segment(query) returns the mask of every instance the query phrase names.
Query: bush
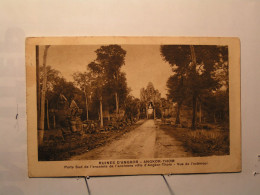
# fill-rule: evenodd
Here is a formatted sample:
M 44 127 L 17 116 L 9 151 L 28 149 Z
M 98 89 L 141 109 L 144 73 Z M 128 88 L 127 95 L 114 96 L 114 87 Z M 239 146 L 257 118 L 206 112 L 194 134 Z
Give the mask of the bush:
M 184 145 L 188 148 L 194 153 L 199 154 L 199 156 L 218 155 L 230 154 L 229 153 L 229 134 L 228 132 L 220 131 L 216 131 L 197 130 L 193 131 L 188 131 L 186 135 L 185 136 Z

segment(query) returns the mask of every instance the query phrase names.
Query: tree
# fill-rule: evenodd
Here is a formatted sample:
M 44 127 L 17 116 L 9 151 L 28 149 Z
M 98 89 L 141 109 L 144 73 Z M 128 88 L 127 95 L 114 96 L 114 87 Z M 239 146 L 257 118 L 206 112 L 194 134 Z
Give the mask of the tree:
M 190 61 L 190 50 L 189 46 L 181 45 L 183 46 L 175 45 L 163 45 L 160 49 L 163 60 L 169 63 L 172 68 L 173 74 L 168 80 L 166 85 L 168 89 L 168 98 L 173 101 L 177 103 L 177 110 L 175 124 L 180 124 L 180 111 L 183 103 L 189 92 L 190 92 L 188 87 L 187 86 L 187 82 L 188 72 Z
M 102 46 L 95 51 L 97 56 L 95 60 L 88 65 L 89 70 L 90 70 L 93 77 L 92 86 L 94 86 L 94 91 L 99 99 L 100 111 L 100 116 L 101 126 L 103 126 L 103 105 L 107 106 L 109 112 L 110 104 L 110 98 L 111 94 L 114 94 L 115 100 L 116 114 L 120 113 L 119 112 L 119 107 L 120 103 L 119 99 L 120 97 L 125 98 L 128 92 L 126 82 L 125 74 L 120 71 L 121 66 L 125 64 L 125 59 L 126 51 L 122 49 L 120 45 L 110 45 L 106 46 Z M 121 101 L 121 105 L 122 103 L 124 101 Z
M 192 66 L 191 70 L 190 75 L 193 81 L 196 81 L 192 83 L 192 87 L 197 87 L 193 84 L 197 83 L 196 84 L 198 83 L 197 80 L 198 79 L 196 70 L 197 62 L 196 56 L 195 52 L 194 47 L 193 45 L 190 45 L 191 55 Z M 196 122 L 197 106 L 197 101 L 198 93 L 199 93 L 197 89 L 195 88 L 193 88 L 192 93 L 193 110 L 192 114 L 193 112 L 192 123 L 192 127 L 190 128 L 195 129 L 196 129 Z
M 45 108 L 45 118 L 43 122 L 44 122 L 45 129 L 49 129 L 51 127 L 50 124 L 49 111 L 51 111 L 52 115 L 53 124 L 52 128 L 56 128 L 56 121 L 54 121 L 60 118 L 55 115 L 55 111 L 59 110 L 60 108 L 59 104 L 61 95 L 65 97 L 68 102 L 71 102 L 72 100 L 76 101 L 78 106 L 82 108 L 85 106 L 84 99 L 84 94 L 81 90 L 74 86 L 73 82 L 69 82 L 63 77 L 62 77 L 61 73 L 50 66 L 46 66 L 45 69 L 46 74 L 44 74 L 44 67 L 40 65 L 39 70 L 39 87 L 41 92 L 43 88 L 44 78 L 45 77 L 46 77 L 45 98 Z M 59 120 L 58 120 L 57 124 L 60 125 Z
M 226 51 L 227 51 L 225 46 L 207 45 L 195 45 L 197 46 L 189 45 L 162 45 L 160 49 L 163 60 L 169 63 L 172 68 L 174 75 L 180 76 L 180 80 L 175 78 L 176 85 L 180 85 L 181 78 L 185 78 L 186 82 L 185 89 L 186 87 L 188 94 L 192 95 L 192 107 L 193 111 L 192 122 L 192 129 L 196 129 L 196 123 L 197 103 L 198 99 L 202 99 L 199 97 L 204 94 L 208 91 L 215 90 L 220 86 L 218 80 L 213 76 L 216 71 L 216 65 L 224 58 L 226 58 Z M 180 91 L 175 91 L 175 96 L 180 95 Z M 174 92 L 173 85 L 169 86 Z M 221 54 L 224 57 L 220 57 Z M 182 98 L 185 99 L 185 97 Z
M 119 101 L 115 101 L 115 97 L 114 94 L 115 90 L 114 85 L 113 85 L 108 81 L 105 86 L 104 89 L 105 106 L 108 107 L 110 112 L 114 112 L 115 110 L 116 115 L 118 114 L 117 111 L 117 107 L 122 108 L 120 107 L 124 107 L 124 102 L 128 95 L 130 91 L 130 90 L 127 86 L 126 76 L 125 73 L 121 72 L 120 71 L 119 75 L 117 91 L 118 100 L 121 100 Z
M 168 99 L 169 99 L 173 102 L 176 102 L 177 104 L 177 108 L 175 124 L 180 124 L 180 111 L 183 103 L 187 96 L 187 89 L 186 78 L 182 75 L 175 74 L 171 76 L 170 76 L 167 82 L 166 87 L 167 85 L 168 95 L 167 93 Z
M 99 101 L 100 109 L 99 114 L 100 112 L 100 127 L 103 127 L 104 123 L 103 122 L 103 97 L 104 87 L 106 84 L 107 80 L 105 76 L 105 70 L 103 65 L 95 62 L 94 60 L 93 62 L 92 62 L 88 64 L 88 68 L 92 71 L 93 79 L 91 84 L 93 87 L 94 92 Z
M 54 69 L 50 66 L 49 65 L 45 67 L 41 66 L 39 67 L 40 73 L 39 75 L 40 79 L 40 89 L 42 89 L 43 85 L 43 81 L 45 75 L 46 77 L 46 92 L 52 91 L 55 85 L 59 82 L 62 77 L 60 72 L 59 71 Z M 44 74 L 44 69 L 46 69 L 46 74 Z
M 41 131 L 40 139 L 39 140 L 39 145 L 41 145 L 43 143 L 44 129 L 45 110 L 45 100 L 46 90 L 47 76 L 46 65 L 47 57 L 47 53 L 50 46 L 48 45 L 46 45 L 44 49 L 43 62 L 43 82 L 41 94 L 41 99 L 40 122 L 39 128 Z
M 107 82 L 108 82 L 110 86 L 113 86 L 113 92 L 115 95 L 116 108 L 116 112 L 118 115 L 119 111 L 119 98 L 120 80 L 120 71 L 121 67 L 125 64 L 125 59 L 126 51 L 121 48 L 121 46 L 117 45 L 110 45 L 106 46 L 102 46 L 97 50 L 96 51 L 97 56 L 96 61 L 103 67 L 107 78 Z
M 222 86 L 223 78 L 225 77 L 220 77 L 216 76 L 218 71 L 223 69 L 218 65 L 223 64 L 223 62 L 227 63 L 228 57 L 228 49 L 226 46 L 208 45 L 198 45 L 196 46 L 190 46 L 191 52 L 192 66 L 192 70 L 190 73 L 191 90 L 193 95 L 193 112 L 192 125 L 192 129 L 196 129 L 197 109 L 198 100 L 200 100 L 200 113 L 201 111 L 201 106 L 202 100 L 205 95 L 213 92 L 219 90 Z M 226 78 L 227 83 L 229 78 Z
M 40 123 L 40 109 L 41 105 L 40 101 L 41 97 L 40 84 L 40 70 L 39 66 L 40 68 L 39 59 L 39 47 L 37 44 L 36 49 L 36 71 L 37 87 L 37 129 L 39 129 Z
M 60 78 L 60 72 L 54 69 L 50 66 L 45 65 L 47 66 L 40 66 L 39 69 L 39 75 L 38 73 L 39 79 L 39 89 L 43 90 L 44 88 L 44 83 L 45 85 L 45 99 L 44 108 L 46 103 L 46 109 L 44 112 L 44 116 L 46 116 L 47 128 L 45 126 L 45 129 L 50 129 L 49 116 L 49 108 L 50 100 L 52 99 L 53 89 L 54 85 L 56 85 Z M 43 122 L 45 125 L 45 118 Z
M 40 75 L 39 73 L 40 81 L 40 90 L 41 88 L 42 90 L 43 86 L 44 75 L 46 75 L 46 80 L 45 99 L 47 99 L 50 104 L 50 108 L 57 109 L 56 104 L 60 95 L 61 94 L 65 95 L 66 98 L 70 101 L 73 99 L 76 94 L 80 94 L 81 93 L 80 89 L 77 89 L 72 82 L 68 82 L 61 74 L 58 70 L 55 69 L 50 66 L 46 66 L 45 68 L 46 70 L 46 74 L 44 74 L 44 67 L 40 65 Z
M 118 108 L 123 105 L 125 100 L 129 94 L 131 90 L 127 85 L 126 74 L 122 72 L 120 72 L 118 78 L 117 90 L 118 96 L 119 97 L 118 100 Z M 119 101 L 120 100 L 122 101 Z
M 73 78 L 77 86 L 79 86 L 82 91 L 84 92 L 86 107 L 86 120 L 89 120 L 89 101 L 91 93 L 91 78 L 92 80 L 91 74 L 90 72 L 86 72 L 80 73 L 81 72 L 77 72 L 73 74 Z
M 134 96 L 128 95 L 126 99 L 125 100 L 125 113 L 126 117 L 130 119 L 132 122 L 134 118 L 139 118 L 140 111 L 139 113 L 140 107 L 140 100 L 137 98 L 132 97 Z

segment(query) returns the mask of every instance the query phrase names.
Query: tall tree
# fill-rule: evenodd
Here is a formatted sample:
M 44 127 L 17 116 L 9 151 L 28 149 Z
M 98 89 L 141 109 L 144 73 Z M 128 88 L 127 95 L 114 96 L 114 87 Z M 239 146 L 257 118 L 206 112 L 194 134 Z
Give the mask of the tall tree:
M 46 125 L 47 123 L 47 128 L 44 129 L 50 129 L 49 116 L 49 108 L 50 100 L 52 100 L 53 89 L 54 85 L 56 85 L 58 81 L 59 83 L 60 75 L 59 77 L 60 72 L 54 69 L 50 66 L 45 65 L 47 66 L 43 67 L 45 66 L 40 66 L 39 69 L 39 89 L 43 89 L 43 86 L 45 82 L 44 80 L 46 80 L 45 93 L 45 101 L 46 107 L 45 114 L 44 114 L 47 120 L 45 121 L 47 122 L 46 124 L 44 119 L 44 122 Z
M 46 93 L 52 91 L 53 91 L 54 86 L 62 79 L 61 73 L 57 70 L 54 69 L 50 66 L 45 66 L 47 67 L 40 66 L 39 69 L 40 70 L 39 77 L 39 88 L 42 89 L 43 85 L 44 76 L 46 75 Z M 45 72 L 47 74 L 44 74 L 44 69 L 46 69 Z
M 174 74 L 180 75 L 187 79 L 187 88 L 192 97 L 193 112 L 192 121 L 192 129 L 196 129 L 196 124 L 197 102 L 198 98 L 207 91 L 213 90 L 219 87 L 219 82 L 212 76 L 216 70 L 215 64 L 221 61 L 220 55 L 225 46 L 207 45 L 195 45 L 197 46 L 189 45 L 162 45 L 160 51 L 161 49 L 161 54 L 164 60 L 168 62 L 171 66 Z
M 41 105 L 40 101 L 41 97 L 40 84 L 40 70 L 39 55 L 39 45 L 37 45 L 36 48 L 36 71 L 37 87 L 37 129 L 39 129 L 40 121 L 40 109 Z
M 165 45 L 161 46 L 161 56 L 163 57 L 164 61 L 168 62 L 172 68 L 173 74 L 168 80 L 166 86 L 167 84 L 168 92 L 168 98 L 177 103 L 177 110 L 175 123 L 180 125 L 180 111 L 183 103 L 189 92 L 189 91 L 187 87 L 187 82 L 188 72 L 190 61 L 190 50 L 189 46 L 181 45 L 183 46 L 175 45 Z
M 99 99 L 100 110 L 100 114 L 101 126 L 103 126 L 103 106 L 105 106 L 109 109 L 111 106 L 109 105 L 110 99 L 111 94 L 114 94 L 116 114 L 119 114 L 120 97 L 125 98 L 128 92 L 126 83 L 125 74 L 121 72 L 121 66 L 125 64 L 125 59 L 126 51 L 122 49 L 120 45 L 109 45 L 105 46 L 102 46 L 95 51 L 97 56 L 95 60 L 88 65 L 88 69 L 89 68 L 94 78 L 92 84 L 93 84 L 95 93 Z
M 105 66 L 104 68 L 103 64 L 97 63 L 94 61 L 88 64 L 88 68 L 92 71 L 93 79 L 92 83 L 91 84 L 93 87 L 94 92 L 98 99 L 99 99 L 100 111 L 99 110 L 100 118 L 100 127 L 103 127 L 104 123 L 103 122 L 103 98 L 104 86 L 106 85 L 107 81 L 107 80 L 105 76 Z
M 197 61 L 195 52 L 194 47 L 195 46 L 191 45 L 190 44 L 191 56 L 192 65 L 190 74 L 193 81 L 196 81 L 192 83 L 194 87 L 197 87 L 195 86 L 194 86 L 195 82 L 197 85 L 197 73 L 196 71 Z M 196 125 L 197 111 L 197 104 L 198 90 L 195 89 L 197 88 L 194 88 L 193 87 L 192 93 L 192 100 L 193 110 L 192 114 L 193 112 L 192 123 L 192 127 L 190 128 L 195 129 L 196 129 Z
M 132 97 L 134 96 L 128 95 L 126 99 L 125 100 L 125 113 L 126 117 L 132 121 L 133 121 L 134 118 L 139 118 L 139 117 L 140 111 L 139 113 L 140 107 L 140 100 L 137 98 Z
M 82 91 L 83 91 L 85 96 L 86 112 L 86 120 L 89 120 L 89 103 L 91 92 L 91 74 L 90 72 L 86 72 L 80 73 L 81 72 L 77 72 L 73 74 L 73 78 L 77 86 L 79 86 Z
M 176 102 L 177 104 L 177 110 L 176 115 L 175 124 L 180 124 L 180 113 L 183 103 L 187 96 L 187 83 L 186 79 L 184 75 L 175 74 L 171 76 L 170 76 L 168 80 L 167 79 L 167 84 L 166 84 L 168 92 L 167 96 L 172 102 Z
M 116 108 L 116 112 L 118 115 L 119 111 L 119 98 L 120 78 L 120 71 L 121 67 L 125 64 L 125 58 L 126 52 L 121 46 L 117 45 L 110 45 L 106 46 L 102 46 L 97 50 L 96 51 L 97 56 L 96 61 L 101 64 L 104 68 L 106 76 L 107 76 L 107 80 L 112 87 L 113 85 L 113 92 L 115 96 Z
M 41 96 L 41 107 L 40 122 L 39 129 L 42 131 L 40 137 L 39 141 L 39 145 L 41 145 L 43 142 L 44 130 L 45 108 L 45 99 L 46 91 L 47 75 L 46 67 L 47 57 L 47 53 L 50 46 L 48 45 L 46 45 L 44 49 L 43 60 L 43 82 Z
M 62 76 L 60 72 L 50 66 L 46 66 L 45 69 L 46 74 L 44 74 L 44 67 L 40 65 L 39 70 L 40 68 L 39 75 L 40 91 L 42 91 L 43 87 L 44 76 L 46 76 L 45 98 L 46 105 L 45 114 L 45 119 L 46 117 L 48 118 L 44 120 L 45 129 L 46 129 L 46 125 L 47 123 L 47 127 L 51 125 L 48 125 L 49 121 L 49 117 L 47 116 L 50 116 L 48 110 L 53 111 L 57 109 L 60 109 L 59 105 L 61 93 L 70 103 L 73 100 L 75 100 L 80 108 L 81 108 L 85 107 L 85 103 L 84 94 L 81 90 L 74 86 L 75 85 L 71 82 L 66 81 L 66 79 Z M 54 129 L 56 123 L 55 119 L 59 119 L 53 114 L 52 113 L 53 125 Z

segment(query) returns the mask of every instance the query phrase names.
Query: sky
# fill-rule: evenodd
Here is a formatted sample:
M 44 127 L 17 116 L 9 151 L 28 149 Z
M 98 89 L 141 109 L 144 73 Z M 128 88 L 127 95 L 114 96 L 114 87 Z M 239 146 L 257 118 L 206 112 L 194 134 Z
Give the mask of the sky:
M 140 90 L 142 87 L 146 87 L 149 82 L 152 82 L 155 88 L 158 89 L 161 94 L 161 97 L 166 97 L 167 90 L 166 89 L 166 84 L 167 80 L 172 73 L 169 63 L 163 61 L 160 55 L 160 45 L 120 45 L 127 52 L 125 59 L 125 65 L 122 66 L 121 71 L 126 73 L 127 84 L 131 89 L 131 94 L 136 97 L 140 99 Z M 77 71 L 82 72 L 87 70 L 86 67 L 91 61 L 95 60 L 96 56 L 95 50 L 101 46 L 99 45 L 84 45 L 62 46 L 52 46 L 48 50 L 47 60 L 46 64 L 57 70 L 61 72 L 62 76 L 68 81 L 73 81 L 72 74 Z M 40 65 L 42 65 L 44 47 L 40 47 Z

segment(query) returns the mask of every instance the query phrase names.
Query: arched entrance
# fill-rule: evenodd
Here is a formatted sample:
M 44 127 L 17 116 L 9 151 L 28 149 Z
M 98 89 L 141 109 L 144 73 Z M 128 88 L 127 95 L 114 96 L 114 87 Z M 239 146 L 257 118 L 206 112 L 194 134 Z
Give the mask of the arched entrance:
M 155 116 L 155 110 L 153 102 L 149 102 L 147 106 L 147 110 L 146 108 L 147 112 L 147 119 L 155 119 L 156 114 Z
M 140 93 L 140 98 L 141 102 L 145 103 L 146 118 L 149 119 L 149 118 L 156 119 L 156 110 L 160 109 L 161 102 L 160 104 L 161 95 L 158 90 L 156 90 L 151 82 L 149 82 L 146 88 L 141 88 Z

